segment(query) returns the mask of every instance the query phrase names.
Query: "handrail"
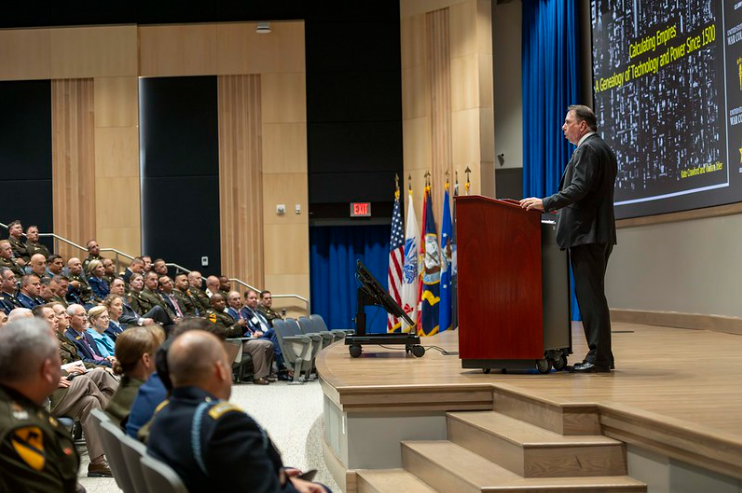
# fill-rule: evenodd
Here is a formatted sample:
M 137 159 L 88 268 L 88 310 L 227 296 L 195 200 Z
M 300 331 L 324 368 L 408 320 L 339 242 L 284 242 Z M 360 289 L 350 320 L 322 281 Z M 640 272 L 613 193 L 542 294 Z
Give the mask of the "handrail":
M 39 237 L 48 237 L 53 238 L 56 242 L 60 241 L 65 243 L 80 250 L 87 252 L 87 247 L 84 247 L 54 233 L 39 233 Z M 117 272 L 120 272 L 119 261 L 119 256 L 132 260 L 136 257 L 116 249 L 107 247 L 99 249 L 102 252 L 112 252 L 116 255 L 115 263 Z M 306 303 L 308 313 L 310 309 L 310 302 L 308 298 L 293 293 L 291 294 L 272 294 L 272 298 L 279 299 L 296 298 Z M 229 278 L 229 282 L 234 282 L 259 293 L 261 290 L 237 278 Z M 186 273 L 190 273 L 192 271 L 176 263 L 166 263 L 166 265 Z M 0 227 L 9 230 L 8 225 L 0 222 Z M 25 232 L 23 235 L 26 236 Z

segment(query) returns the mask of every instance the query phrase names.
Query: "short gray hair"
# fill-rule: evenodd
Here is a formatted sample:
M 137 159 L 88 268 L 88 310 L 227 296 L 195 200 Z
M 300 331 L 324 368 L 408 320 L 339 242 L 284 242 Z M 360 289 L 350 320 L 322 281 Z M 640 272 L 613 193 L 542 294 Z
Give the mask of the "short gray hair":
M 575 116 L 577 121 L 585 121 L 587 125 L 592 131 L 597 132 L 597 119 L 592 109 L 587 106 L 583 105 L 571 105 L 568 107 L 568 111 L 575 111 Z
M 26 318 L 33 318 L 32 310 L 22 307 L 12 309 L 8 315 L 8 322 L 12 322 Z
M 7 324 L 0 329 L 0 383 L 23 381 L 25 377 L 32 373 L 29 369 L 34 369 L 46 359 L 53 357 L 58 347 L 58 341 L 52 337 L 49 326 L 46 321 L 33 318 L 17 320 Z

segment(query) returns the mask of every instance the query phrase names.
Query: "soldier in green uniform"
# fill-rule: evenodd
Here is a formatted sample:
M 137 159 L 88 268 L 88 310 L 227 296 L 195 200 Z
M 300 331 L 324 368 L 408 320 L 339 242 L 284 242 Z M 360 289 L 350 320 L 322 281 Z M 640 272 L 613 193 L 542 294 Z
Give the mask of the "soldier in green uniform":
M 58 303 L 62 305 L 66 308 L 69 306 L 69 302 L 66 299 L 67 290 L 69 285 L 69 279 L 65 276 L 60 275 L 56 275 L 52 278 L 56 283 L 57 289 L 53 296 L 50 300 L 50 303 Z
M 9 240 L 0 240 L 0 267 L 6 267 L 12 270 L 17 277 L 20 278 L 25 274 L 21 265 L 13 255 L 13 251 Z
M 100 249 L 96 240 L 92 239 L 87 242 L 88 257 L 82 262 L 83 271 L 87 273 L 87 267 L 89 263 L 93 260 L 101 260 L 100 253 Z
M 196 271 L 193 271 L 188 274 L 188 279 L 190 287 L 190 292 L 197 304 L 197 307 L 202 317 L 210 307 L 210 303 L 209 298 L 202 289 L 202 276 L 200 272 Z
M 165 310 L 172 319 L 173 317 L 172 312 L 160 296 L 156 294 L 159 285 L 158 276 L 153 270 L 144 277 L 144 287 L 140 293 L 140 305 L 145 309 L 144 314 L 155 306 L 159 306 Z
M 47 259 L 51 256 L 50 252 L 47 247 L 39 242 L 39 230 L 36 225 L 32 225 L 28 227 L 26 232 L 27 240 L 25 244 L 29 257 L 31 257 L 35 254 L 40 254 L 44 255 L 44 258 Z
M 197 302 L 194 298 L 189 287 L 188 279 L 186 274 L 181 273 L 181 274 L 176 275 L 174 283 L 175 285 L 173 293 L 178 300 L 180 304 L 184 309 L 184 315 L 187 317 L 194 317 L 198 316 Z
M 211 305 L 206 314 L 206 318 L 222 330 L 227 338 L 235 338 L 242 337 L 245 331 L 246 323 L 244 319 L 236 320 L 230 315 L 225 312 L 226 304 L 225 298 L 221 294 L 215 293 L 210 300 Z
M 231 288 L 231 284 L 227 276 L 223 275 L 219 277 L 219 284 L 218 293 L 227 298 L 229 293 L 232 289 Z
M 142 315 L 148 311 L 143 309 L 148 306 L 147 301 L 143 299 L 141 295 L 144 285 L 143 275 L 134 273 L 130 278 L 129 289 L 127 297 L 128 302 L 134 311 L 140 315 Z
M 284 319 L 277 311 L 272 310 L 272 295 L 270 291 L 265 290 L 260 293 L 260 303 L 257 307 L 257 311 L 259 311 L 267 320 L 271 327 L 273 326 L 273 319 Z
M 96 298 L 83 272 L 81 262 L 77 257 L 73 257 L 68 260 L 69 277 L 70 285 L 76 290 L 80 298 L 84 304 L 96 304 L 102 300 Z
M 29 260 L 29 255 L 25 243 L 23 243 L 23 228 L 21 223 L 18 219 L 8 224 L 9 236 L 8 240 L 14 255 L 19 265 L 24 266 Z
M 104 269 L 104 273 L 103 278 L 110 288 L 112 282 L 117 276 L 115 270 L 115 265 L 112 259 L 106 258 L 102 258 L 102 261 Z
M 69 433 L 44 409 L 44 403 L 57 387 L 61 378 L 61 364 L 57 342 L 46 323 L 35 319 L 23 319 L 7 325 L 0 331 L 0 492 L 61 492 L 72 493 L 78 490 L 77 477 L 80 459 Z

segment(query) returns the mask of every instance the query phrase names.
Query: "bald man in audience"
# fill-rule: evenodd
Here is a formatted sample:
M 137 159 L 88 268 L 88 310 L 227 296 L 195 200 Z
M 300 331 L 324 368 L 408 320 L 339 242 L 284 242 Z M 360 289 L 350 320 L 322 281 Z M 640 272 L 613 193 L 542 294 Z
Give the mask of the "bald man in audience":
M 0 491 L 7 492 L 59 492 L 70 493 L 78 491 L 77 480 L 80 458 L 74 443 L 67 430 L 47 412 L 45 403 L 58 386 L 61 377 L 59 350 L 48 326 L 38 320 L 24 320 L 7 325 L 0 330 Z
M 210 298 L 215 294 L 219 293 L 220 283 L 219 278 L 215 276 L 209 276 L 206 280 L 206 289 L 205 294 Z
M 174 340 L 167 354 L 167 363 L 174 388 L 166 405 L 161 405 L 153 421 L 147 453 L 173 467 L 190 492 L 237 491 L 243 493 L 272 492 L 326 493 L 326 489 L 321 485 L 298 479 L 301 471 L 284 468 L 279 453 L 264 430 L 242 410 L 226 401 L 230 397 L 232 380 L 231 369 L 223 343 L 215 336 L 203 331 L 194 330 L 185 333 Z M 194 437 L 192 432 L 194 428 L 201 431 Z
M 202 287 L 203 282 L 201 273 L 197 271 L 193 271 L 188 274 L 188 279 L 190 287 L 190 291 L 196 302 L 199 313 L 203 316 L 210 307 L 209 298 L 203 290 Z
M 43 254 L 35 253 L 30 258 L 29 265 L 32 273 L 36 275 L 40 278 L 45 277 L 46 273 L 46 258 Z

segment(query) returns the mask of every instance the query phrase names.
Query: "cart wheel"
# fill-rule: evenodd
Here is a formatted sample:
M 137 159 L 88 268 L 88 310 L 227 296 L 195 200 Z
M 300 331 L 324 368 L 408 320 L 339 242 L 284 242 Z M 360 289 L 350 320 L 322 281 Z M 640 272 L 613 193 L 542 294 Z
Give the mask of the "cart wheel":
M 537 370 L 542 374 L 546 374 L 550 372 L 552 367 L 552 364 L 550 360 L 544 359 L 540 359 L 542 360 L 537 360 L 536 365 Z
M 412 347 L 412 352 L 414 356 L 419 358 L 421 357 L 425 354 L 425 350 L 424 346 L 416 345 Z
M 484 374 L 490 374 L 491 370 L 490 368 L 483 368 L 482 370 Z
M 362 347 L 359 345 L 350 345 L 349 350 L 350 356 L 353 358 L 358 358 L 362 353 Z
M 567 360 L 566 356 L 559 352 L 553 360 L 553 367 L 556 371 L 560 371 L 564 370 L 567 365 Z

